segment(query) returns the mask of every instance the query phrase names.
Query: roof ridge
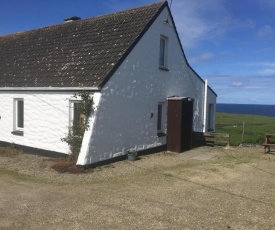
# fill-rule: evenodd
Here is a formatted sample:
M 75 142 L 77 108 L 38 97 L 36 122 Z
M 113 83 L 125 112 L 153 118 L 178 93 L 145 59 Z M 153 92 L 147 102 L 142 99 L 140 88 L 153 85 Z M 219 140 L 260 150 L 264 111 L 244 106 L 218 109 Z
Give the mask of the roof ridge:
M 84 20 L 88 19 L 101 17 L 110 15 L 114 14 L 118 14 L 123 12 L 135 10 L 145 8 L 150 7 L 154 5 L 160 5 L 160 6 L 164 4 L 166 3 L 164 2 L 168 2 L 166 0 L 162 0 L 154 3 L 152 3 L 145 5 L 138 6 L 136 7 L 132 7 L 127 9 L 116 11 L 109 13 L 104 14 L 91 17 L 82 19 L 80 20 Z
M 144 8 L 151 7 L 154 5 L 160 5 L 166 4 L 167 1 L 165 0 L 161 0 L 161 1 L 140 6 L 136 7 L 129 8 L 124 10 L 116 11 L 109 13 L 103 14 L 81 19 L 79 20 L 67 23 L 64 23 L 64 22 L 51 25 L 49 25 L 32 29 L 24 31 L 20 31 L 9 34 L 0 35 L 0 39 L 5 37 L 12 36 L 19 36 L 26 33 L 29 33 L 41 30 L 46 30 L 44 29 L 52 28 L 60 26 L 65 26 L 70 24 L 71 23 L 76 23 L 80 24 L 86 21 L 99 19 L 103 17 L 106 17 L 114 15 L 132 11 Z

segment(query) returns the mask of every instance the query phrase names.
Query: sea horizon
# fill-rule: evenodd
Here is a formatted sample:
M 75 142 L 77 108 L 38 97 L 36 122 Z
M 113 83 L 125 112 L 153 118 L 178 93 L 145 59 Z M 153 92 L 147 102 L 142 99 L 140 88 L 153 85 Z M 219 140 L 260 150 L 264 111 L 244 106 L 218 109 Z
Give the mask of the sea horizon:
M 218 104 L 226 104 L 239 105 L 263 105 L 266 106 L 264 105 L 270 106 L 268 105 L 275 106 L 275 103 L 274 105 L 272 104 L 258 104 L 244 103 L 215 103 Z
M 255 115 L 266 116 L 275 117 L 275 105 L 255 104 L 247 104 L 221 103 L 217 103 L 216 106 L 216 112 L 226 113 L 241 114 Z

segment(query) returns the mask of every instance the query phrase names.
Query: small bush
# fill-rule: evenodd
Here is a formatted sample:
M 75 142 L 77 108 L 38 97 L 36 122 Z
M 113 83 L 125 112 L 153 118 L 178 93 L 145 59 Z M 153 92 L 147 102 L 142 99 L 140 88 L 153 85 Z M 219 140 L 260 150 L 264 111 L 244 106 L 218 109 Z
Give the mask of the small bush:
M 83 115 L 83 119 L 84 118 L 81 122 L 77 122 L 75 123 L 70 127 L 69 128 L 67 137 L 61 138 L 61 141 L 65 142 L 69 145 L 71 153 L 70 154 L 72 159 L 77 159 L 78 156 L 81 149 L 82 141 L 84 136 L 85 130 L 86 132 L 89 128 L 89 117 L 90 115 L 93 111 L 93 99 L 88 92 L 80 92 L 75 94 L 73 97 L 76 98 L 80 97 L 82 101 L 81 100 L 80 107 L 80 114 Z

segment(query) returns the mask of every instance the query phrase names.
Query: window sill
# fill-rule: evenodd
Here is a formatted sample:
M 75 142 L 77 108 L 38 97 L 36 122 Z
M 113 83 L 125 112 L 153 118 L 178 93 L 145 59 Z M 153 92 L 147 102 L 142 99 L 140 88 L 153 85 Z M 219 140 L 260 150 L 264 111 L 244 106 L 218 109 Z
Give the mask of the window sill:
M 159 68 L 160 70 L 169 71 L 169 69 L 165 67 L 161 66 L 159 66 Z
M 156 134 L 158 135 L 156 136 L 161 137 L 166 136 L 166 134 L 161 132 Z
M 23 136 L 24 132 L 22 131 L 17 130 L 10 132 L 14 135 L 21 136 Z

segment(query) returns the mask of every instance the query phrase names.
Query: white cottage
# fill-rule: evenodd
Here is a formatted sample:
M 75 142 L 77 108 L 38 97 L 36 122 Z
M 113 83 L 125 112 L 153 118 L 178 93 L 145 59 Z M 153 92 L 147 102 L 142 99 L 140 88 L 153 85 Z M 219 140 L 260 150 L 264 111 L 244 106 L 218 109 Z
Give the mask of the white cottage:
M 96 17 L 86 19 L 72 18 L 65 23 L 24 32 L 7 35 L 0 37 L 0 91 L 1 98 L 0 115 L 0 140 L 2 144 L 12 143 L 36 152 L 46 152 L 50 154 L 69 154 L 69 149 L 66 143 L 60 140 L 67 135 L 68 128 L 75 117 L 78 100 L 73 97 L 74 93 L 88 91 L 93 96 L 94 104 L 94 112 L 90 118 L 90 129 L 85 133 L 77 165 L 87 165 L 125 155 L 130 148 L 139 151 L 163 147 L 169 150 L 181 152 L 192 147 L 192 132 L 198 132 L 202 133 L 215 128 L 215 107 L 217 94 L 198 75 L 190 66 L 187 61 L 167 2 L 162 1 L 154 4 Z

